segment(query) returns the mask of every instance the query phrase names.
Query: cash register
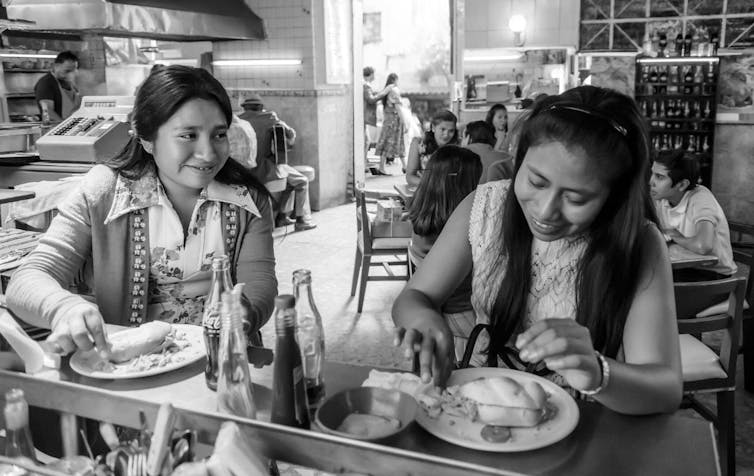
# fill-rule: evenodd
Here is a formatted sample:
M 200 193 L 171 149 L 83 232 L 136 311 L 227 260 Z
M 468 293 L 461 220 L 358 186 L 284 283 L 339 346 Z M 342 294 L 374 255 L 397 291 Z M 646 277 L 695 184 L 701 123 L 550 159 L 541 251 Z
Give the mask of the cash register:
M 101 162 L 116 155 L 128 142 L 130 126 L 127 118 L 133 108 L 134 96 L 85 96 L 79 109 L 36 141 L 36 146 L 41 160 L 53 162 L 75 162 L 92 163 Z

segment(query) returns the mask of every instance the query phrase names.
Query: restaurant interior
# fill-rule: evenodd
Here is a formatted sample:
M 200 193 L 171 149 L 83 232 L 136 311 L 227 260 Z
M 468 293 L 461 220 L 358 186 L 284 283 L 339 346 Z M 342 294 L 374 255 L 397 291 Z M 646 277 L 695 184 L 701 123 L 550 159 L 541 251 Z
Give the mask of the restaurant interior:
M 221 475 L 433 474 L 532 475 L 579 474 L 754 475 L 754 329 L 750 305 L 754 299 L 754 19 L 749 0 L 355 0 L 64 0 L 5 0 L 0 10 L 0 391 L 5 410 L 0 419 L 0 474 Z M 515 157 L 514 135 L 538 102 L 583 85 L 607 88 L 632 98 L 646 123 L 651 157 L 677 150 L 698 163 L 699 184 L 710 191 L 722 211 L 735 273 L 705 288 L 674 281 L 684 396 L 678 410 L 639 416 L 612 410 L 600 398 L 515 369 L 457 366 L 447 388 L 461 388 L 496 376 L 510 376 L 521 391 L 532 382 L 545 389 L 540 418 L 531 428 L 480 423 L 482 402 L 469 415 L 449 412 L 475 399 L 442 392 L 433 408 L 419 365 L 424 357 L 396 343 L 397 304 L 422 260 L 412 254 L 411 202 L 420 191 L 409 179 L 413 147 L 434 132 L 436 114 L 451 111 L 462 139 L 466 125 L 487 120 L 491 106 L 504 104 L 507 116 L 505 160 Z M 271 198 L 276 310 L 257 335 L 238 331 L 247 350 L 239 377 L 251 399 L 252 413 L 236 411 L 209 385 L 207 324 L 199 307 L 197 327 L 171 321 L 180 359 L 164 360 L 149 371 L 105 370 L 83 358 L 101 359 L 97 352 L 78 350 L 71 357 L 49 350 L 50 326 L 21 319 L 6 295 L 15 272 L 32 256 L 66 200 L 77 193 L 91 170 L 137 140 L 132 122 L 139 90 L 157 72 L 176 64 L 207 70 L 226 91 L 234 115 L 243 121 L 257 103 L 284 125 L 252 140 L 257 153 L 263 140 L 279 176 L 260 180 Z M 50 120 L 36 87 L 56 66 L 59 53 L 68 51 L 77 55 L 75 85 L 81 103 L 65 118 Z M 283 294 L 296 295 L 296 313 L 316 315 L 320 395 L 315 403 L 302 338 L 296 333 L 290 360 L 283 344 Z M 375 92 L 399 89 L 403 104 L 402 153 L 385 162 L 383 136 L 388 133 L 388 102 L 366 100 L 366 84 Z M 671 272 L 717 266 L 723 260 L 711 251 L 690 250 L 666 236 Z M 300 213 L 300 191 L 280 170 L 303 177 L 311 217 Z M 122 302 L 140 316 L 138 273 Z M 598 351 L 598 393 L 609 383 L 610 367 Z M 279 376 L 284 364 L 303 372 L 286 391 Z M 344 429 L 352 416 L 366 429 L 379 418 L 383 433 Z M 82 296 L 89 269 L 81 268 L 69 288 Z M 29 436 L 32 457 L 24 459 L 14 442 Z M 20 402 L 25 429 L 16 425 L 11 400 Z M 225 230 L 236 230 L 235 218 L 224 211 Z M 203 263 L 207 290 L 215 261 Z M 301 287 L 301 269 L 310 270 L 311 286 Z M 232 331 L 222 329 L 219 344 L 232 342 Z M 405 116 L 418 125 L 413 141 Z M 220 366 L 233 359 L 221 348 Z M 277 139 L 290 128 L 296 140 Z M 200 299 L 206 316 L 210 294 Z M 286 421 L 278 411 L 290 403 Z

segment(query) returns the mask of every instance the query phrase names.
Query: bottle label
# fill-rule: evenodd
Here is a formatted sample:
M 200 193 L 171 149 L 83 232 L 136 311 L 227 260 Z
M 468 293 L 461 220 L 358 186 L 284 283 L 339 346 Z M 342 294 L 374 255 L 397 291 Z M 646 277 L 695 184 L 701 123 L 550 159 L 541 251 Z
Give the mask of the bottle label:
M 218 309 L 209 312 L 205 315 L 203 319 L 202 324 L 205 329 L 209 331 L 215 331 L 219 332 L 221 325 L 221 314 Z

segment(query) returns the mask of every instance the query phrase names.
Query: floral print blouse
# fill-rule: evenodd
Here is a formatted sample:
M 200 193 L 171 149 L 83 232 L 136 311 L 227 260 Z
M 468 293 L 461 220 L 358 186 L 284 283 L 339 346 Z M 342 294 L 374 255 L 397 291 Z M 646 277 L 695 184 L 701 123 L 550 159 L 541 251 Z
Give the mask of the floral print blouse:
M 188 229 L 188 236 L 184 236 L 180 220 L 156 174 L 153 172 L 133 181 L 119 176 L 114 200 L 106 222 L 137 209 L 148 208 L 150 257 L 148 309 L 147 320 L 159 320 L 172 323 L 191 324 L 201 324 L 205 296 L 209 290 L 211 279 L 211 264 L 213 257 L 224 253 L 224 245 L 221 227 L 221 202 L 231 203 L 243 208 L 256 215 L 260 214 L 246 187 L 213 181 L 201 192 L 193 211 Z

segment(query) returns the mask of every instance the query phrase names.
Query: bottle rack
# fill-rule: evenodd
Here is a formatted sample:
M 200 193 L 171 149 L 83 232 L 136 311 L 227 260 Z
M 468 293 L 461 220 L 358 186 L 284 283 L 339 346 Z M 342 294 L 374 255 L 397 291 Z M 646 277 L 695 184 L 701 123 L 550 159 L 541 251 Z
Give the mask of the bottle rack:
M 637 58 L 635 96 L 638 106 L 649 122 L 651 147 L 656 151 L 682 148 L 689 152 L 697 155 L 700 161 L 702 182 L 709 187 L 711 180 L 718 76 L 719 72 L 719 57 L 700 57 Z

